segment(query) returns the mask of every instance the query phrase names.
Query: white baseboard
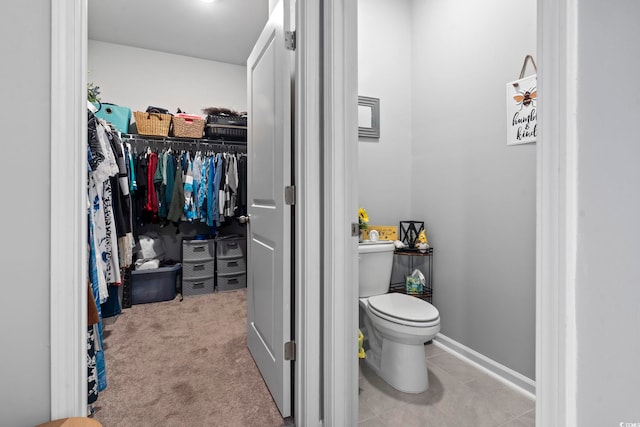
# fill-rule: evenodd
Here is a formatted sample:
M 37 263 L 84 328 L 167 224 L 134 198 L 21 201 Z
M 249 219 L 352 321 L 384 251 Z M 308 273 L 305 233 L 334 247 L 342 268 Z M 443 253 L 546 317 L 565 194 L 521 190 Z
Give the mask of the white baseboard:
M 473 365 L 515 390 L 535 401 L 535 395 L 536 385 L 534 381 L 511 369 L 444 335 L 439 333 L 433 341 L 435 345 L 457 357 Z

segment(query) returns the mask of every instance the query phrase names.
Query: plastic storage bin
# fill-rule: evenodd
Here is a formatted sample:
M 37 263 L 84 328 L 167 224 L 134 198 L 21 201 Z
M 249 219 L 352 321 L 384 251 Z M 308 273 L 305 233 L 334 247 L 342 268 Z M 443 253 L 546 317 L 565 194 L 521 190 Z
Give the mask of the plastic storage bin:
M 176 286 L 179 274 L 182 268 L 182 264 L 176 264 L 172 266 L 161 267 L 157 269 L 143 270 L 134 270 L 131 274 L 131 284 L 132 304 L 139 304 L 163 301 L 171 300 L 175 298 L 176 294 Z
M 238 237 L 222 237 L 217 239 L 216 244 L 216 268 L 217 290 L 220 292 L 246 288 L 246 237 L 240 236 Z
M 193 296 L 207 294 L 214 292 L 214 287 L 215 283 L 214 276 L 210 278 L 206 278 L 183 280 L 182 285 L 182 292 L 184 297 Z
M 217 274 L 217 288 L 219 292 L 223 292 L 228 291 L 246 288 L 246 273 L 232 273 L 228 274 Z
M 215 241 L 212 239 L 205 239 L 201 240 L 195 239 L 184 239 L 182 242 L 182 258 L 183 264 L 182 287 L 182 295 L 186 297 L 189 296 L 200 295 L 214 292 L 215 281 L 214 277 L 215 271 Z

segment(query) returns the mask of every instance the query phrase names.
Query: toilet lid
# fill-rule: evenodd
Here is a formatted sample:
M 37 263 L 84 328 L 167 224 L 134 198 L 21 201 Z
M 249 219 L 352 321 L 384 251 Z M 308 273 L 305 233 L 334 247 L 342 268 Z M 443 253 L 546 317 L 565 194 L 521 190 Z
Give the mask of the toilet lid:
M 375 312 L 401 321 L 406 321 L 416 323 L 426 323 L 431 322 L 439 318 L 439 311 L 434 306 L 427 302 L 416 297 L 399 293 L 388 293 L 382 295 L 372 296 L 368 298 L 368 302 L 370 309 Z

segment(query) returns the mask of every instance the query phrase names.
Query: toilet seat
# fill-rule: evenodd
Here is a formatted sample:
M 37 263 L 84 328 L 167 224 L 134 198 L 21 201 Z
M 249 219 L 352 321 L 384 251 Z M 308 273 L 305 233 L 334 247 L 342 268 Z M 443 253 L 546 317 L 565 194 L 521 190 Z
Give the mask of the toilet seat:
M 372 296 L 368 298 L 368 305 L 371 313 L 381 318 L 397 324 L 419 327 L 427 327 L 439 323 L 439 312 L 434 306 L 427 302 L 418 298 L 409 295 L 398 293 L 387 293 L 387 294 Z

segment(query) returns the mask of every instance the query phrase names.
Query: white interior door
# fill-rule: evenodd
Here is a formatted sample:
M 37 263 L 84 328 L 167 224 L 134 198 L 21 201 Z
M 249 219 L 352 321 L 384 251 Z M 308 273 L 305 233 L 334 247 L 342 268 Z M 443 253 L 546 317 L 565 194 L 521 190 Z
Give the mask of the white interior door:
M 247 338 L 250 351 L 283 417 L 291 416 L 291 362 L 284 359 L 284 344 L 291 339 L 291 207 L 285 203 L 285 187 L 291 185 L 291 92 L 290 51 L 285 49 L 284 30 L 284 18 L 285 8 L 281 0 L 272 13 L 247 62 L 248 87 L 248 210 L 250 217 L 248 228 L 248 265 Z

